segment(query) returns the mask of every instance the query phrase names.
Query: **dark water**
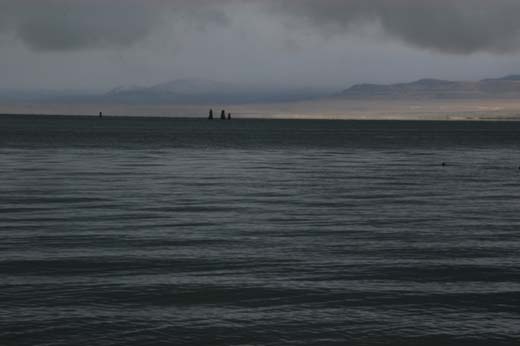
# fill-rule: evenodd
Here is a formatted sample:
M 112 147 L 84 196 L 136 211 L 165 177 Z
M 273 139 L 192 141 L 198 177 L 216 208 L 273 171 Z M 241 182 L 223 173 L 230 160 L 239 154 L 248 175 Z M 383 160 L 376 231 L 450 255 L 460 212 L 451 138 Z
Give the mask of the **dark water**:
M 373 122 L 245 120 L 221 121 L 166 119 L 1 116 L 0 125 L 0 345 L 470 345 L 519 345 L 520 337 L 520 123 L 436 122 Z

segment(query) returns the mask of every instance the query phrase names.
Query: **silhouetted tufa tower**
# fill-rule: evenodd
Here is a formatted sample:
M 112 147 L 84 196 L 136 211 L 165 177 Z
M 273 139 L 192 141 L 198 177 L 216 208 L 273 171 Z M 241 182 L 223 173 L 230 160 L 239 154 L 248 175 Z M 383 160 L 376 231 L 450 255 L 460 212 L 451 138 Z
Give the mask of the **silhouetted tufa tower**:
M 211 108 L 209 111 L 209 115 L 208 119 L 211 120 L 213 120 L 213 111 Z
M 101 112 L 99 112 L 99 118 L 102 118 L 103 117 L 103 113 Z
M 226 114 L 225 110 L 222 110 L 221 113 L 221 120 L 225 120 L 226 118 Z
M 229 120 L 231 120 L 231 113 L 228 113 L 227 118 Z

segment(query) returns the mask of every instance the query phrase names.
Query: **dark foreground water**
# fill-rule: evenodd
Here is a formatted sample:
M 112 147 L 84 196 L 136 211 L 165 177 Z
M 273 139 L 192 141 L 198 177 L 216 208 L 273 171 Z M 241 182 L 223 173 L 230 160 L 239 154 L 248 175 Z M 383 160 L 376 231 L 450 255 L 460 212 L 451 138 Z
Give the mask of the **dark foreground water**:
M 436 122 L 383 122 L 236 120 L 107 118 L 0 116 L 0 345 L 13 345 L 517 345 L 520 341 L 520 123 Z

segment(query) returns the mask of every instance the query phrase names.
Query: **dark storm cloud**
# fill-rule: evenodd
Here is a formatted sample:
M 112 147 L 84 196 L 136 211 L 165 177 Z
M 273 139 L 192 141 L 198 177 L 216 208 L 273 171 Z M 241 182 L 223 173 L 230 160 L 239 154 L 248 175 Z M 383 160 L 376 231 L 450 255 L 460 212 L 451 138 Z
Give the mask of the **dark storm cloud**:
M 292 20 L 298 22 L 297 28 L 335 34 L 354 32 L 360 27 L 370 25 L 380 28 L 383 34 L 416 47 L 435 50 L 446 53 L 464 54 L 480 52 L 506 53 L 516 51 L 520 48 L 520 0 L 514 0 L 0 0 L 0 30 L 13 32 L 16 37 L 35 50 L 77 50 L 87 48 L 129 46 L 151 35 L 160 24 L 180 19 L 196 26 L 227 22 L 227 18 L 240 15 L 241 6 L 253 4 L 257 6 L 260 17 L 274 16 L 281 22 Z
M 134 43 L 144 38 L 150 32 L 155 17 L 156 9 L 152 7 L 140 6 L 136 1 L 130 1 L 127 7 L 123 1 L 81 1 L 47 0 L 36 1 L 22 0 L 5 0 L 0 2 L 1 10 L 1 19 L 4 23 L 4 30 L 12 30 L 18 38 L 30 47 L 36 50 L 71 50 L 103 46 L 126 46 Z
M 414 46 L 449 53 L 472 53 L 481 51 L 503 53 L 515 51 L 520 48 L 520 1 L 516 0 L 319 0 L 280 0 L 271 2 L 275 12 L 282 12 L 316 27 L 333 32 L 354 30 L 359 24 L 378 24 L 385 34 Z
M 210 7 L 210 1 L 195 1 L 177 0 L 173 1 L 161 0 L 14 0 L 0 0 L 0 30 L 14 32 L 15 36 L 21 40 L 32 49 L 54 51 L 106 47 L 126 47 L 142 40 L 152 33 L 155 28 L 163 21 L 170 20 L 187 15 L 197 17 L 203 21 L 213 21 L 207 13 L 201 15 L 200 9 Z

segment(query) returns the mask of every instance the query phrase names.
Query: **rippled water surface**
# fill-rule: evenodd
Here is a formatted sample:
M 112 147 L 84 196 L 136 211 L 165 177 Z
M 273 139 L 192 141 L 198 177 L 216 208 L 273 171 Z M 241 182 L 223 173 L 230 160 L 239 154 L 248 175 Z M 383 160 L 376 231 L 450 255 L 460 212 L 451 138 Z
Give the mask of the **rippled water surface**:
M 202 119 L 108 118 L 0 116 L 0 345 L 519 345 L 520 336 L 520 123 L 436 122 L 378 122 L 253 120 L 209 121 Z

